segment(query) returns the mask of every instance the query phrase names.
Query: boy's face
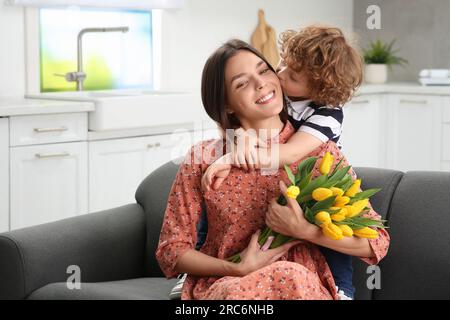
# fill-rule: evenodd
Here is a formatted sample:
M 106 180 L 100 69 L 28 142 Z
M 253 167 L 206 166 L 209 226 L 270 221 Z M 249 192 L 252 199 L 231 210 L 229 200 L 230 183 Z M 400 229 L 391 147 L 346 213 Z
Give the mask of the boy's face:
M 277 74 L 280 80 L 281 86 L 284 94 L 288 96 L 292 101 L 299 100 L 304 100 L 309 98 L 309 88 L 307 78 L 305 73 L 296 71 L 291 68 L 284 63 L 282 58 L 276 69 Z

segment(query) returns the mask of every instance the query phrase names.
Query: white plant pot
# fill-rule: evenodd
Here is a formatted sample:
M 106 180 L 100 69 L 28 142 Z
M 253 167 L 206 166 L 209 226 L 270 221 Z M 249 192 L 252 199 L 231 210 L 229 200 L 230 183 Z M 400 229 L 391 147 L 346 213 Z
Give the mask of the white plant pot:
M 387 79 L 387 65 L 385 64 L 369 64 L 365 65 L 365 79 L 366 83 L 373 84 L 381 84 L 386 83 Z

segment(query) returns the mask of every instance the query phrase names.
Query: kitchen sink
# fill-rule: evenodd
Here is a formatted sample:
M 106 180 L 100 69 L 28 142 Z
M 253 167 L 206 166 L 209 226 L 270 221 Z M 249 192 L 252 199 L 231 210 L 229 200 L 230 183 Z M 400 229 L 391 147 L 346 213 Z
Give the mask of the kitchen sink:
M 209 119 L 202 105 L 200 95 L 186 92 L 157 91 L 132 89 L 134 90 L 114 90 L 94 91 L 64 92 L 46 93 L 34 95 L 26 95 L 27 98 L 73 101 L 93 102 L 95 105 L 95 110 L 89 113 L 89 130 L 96 131 L 116 130 L 133 128 L 192 123 Z

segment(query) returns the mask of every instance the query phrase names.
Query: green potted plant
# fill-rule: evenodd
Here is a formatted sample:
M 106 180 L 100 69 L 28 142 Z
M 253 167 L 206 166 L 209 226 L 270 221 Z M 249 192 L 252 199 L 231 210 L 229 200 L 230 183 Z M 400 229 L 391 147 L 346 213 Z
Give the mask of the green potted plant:
M 378 39 L 375 41 L 371 42 L 367 48 L 363 50 L 364 59 L 365 63 L 365 80 L 367 83 L 378 84 L 385 83 L 387 80 L 387 68 L 390 68 L 394 65 L 404 65 L 409 62 L 405 59 L 396 55 L 398 49 L 394 50 L 393 46 L 395 42 L 395 39 L 390 42 L 391 43 L 386 43 Z

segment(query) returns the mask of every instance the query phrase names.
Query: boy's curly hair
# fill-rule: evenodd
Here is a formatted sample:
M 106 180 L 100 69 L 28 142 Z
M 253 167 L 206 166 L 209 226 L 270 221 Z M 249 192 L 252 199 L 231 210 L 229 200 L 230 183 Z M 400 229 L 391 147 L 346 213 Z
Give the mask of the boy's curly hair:
M 362 81 L 363 58 L 360 52 L 354 47 L 350 45 L 339 28 L 314 25 L 303 28 L 299 32 L 291 30 L 285 31 L 280 36 L 281 56 L 284 61 L 289 67 L 298 72 L 304 72 L 308 80 L 311 98 L 315 102 L 319 104 L 334 107 L 341 107 L 352 98 L 354 91 L 361 85 Z

